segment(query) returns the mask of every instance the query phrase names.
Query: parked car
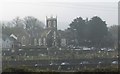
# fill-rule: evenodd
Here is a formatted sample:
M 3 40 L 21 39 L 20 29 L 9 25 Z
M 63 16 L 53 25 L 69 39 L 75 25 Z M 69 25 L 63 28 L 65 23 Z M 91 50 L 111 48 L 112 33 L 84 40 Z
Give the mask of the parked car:
M 66 62 L 62 62 L 61 65 L 68 65 L 70 64 Z
M 112 64 L 118 64 L 118 61 L 113 61 Z

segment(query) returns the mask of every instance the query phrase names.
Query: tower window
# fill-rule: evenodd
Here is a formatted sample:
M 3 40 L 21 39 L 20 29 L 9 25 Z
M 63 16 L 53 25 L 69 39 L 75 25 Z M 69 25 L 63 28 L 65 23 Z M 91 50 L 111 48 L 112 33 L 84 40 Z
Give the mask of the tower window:
M 48 21 L 48 27 L 51 27 L 51 21 Z
M 53 22 L 54 26 L 55 28 L 56 26 L 56 21 Z

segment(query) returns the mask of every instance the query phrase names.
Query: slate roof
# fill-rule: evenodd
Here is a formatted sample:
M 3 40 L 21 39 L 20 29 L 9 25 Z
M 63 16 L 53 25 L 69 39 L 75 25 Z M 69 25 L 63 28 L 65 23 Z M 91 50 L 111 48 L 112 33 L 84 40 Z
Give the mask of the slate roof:
M 42 37 L 47 37 L 47 35 L 52 31 L 49 29 L 45 29 L 41 36 Z
M 8 39 L 12 41 L 16 40 L 14 38 L 9 36 L 10 35 L 2 34 L 2 40 L 6 41 L 4 40 Z

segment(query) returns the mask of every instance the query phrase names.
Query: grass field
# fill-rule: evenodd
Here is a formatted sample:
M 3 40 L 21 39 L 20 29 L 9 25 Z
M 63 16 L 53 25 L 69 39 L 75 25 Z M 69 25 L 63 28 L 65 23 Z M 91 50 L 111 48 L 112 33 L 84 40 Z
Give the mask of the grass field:
M 100 59 L 104 61 L 108 61 L 109 63 L 109 60 L 106 59 L 111 59 L 113 60 L 118 58 L 118 51 L 111 51 L 95 50 L 96 51 L 90 50 L 92 51 L 86 50 L 87 51 L 79 50 L 68 50 L 64 49 L 60 50 L 50 49 L 52 50 L 46 51 L 43 53 L 44 50 L 40 51 L 41 50 L 37 50 L 29 51 L 30 50 L 25 51 L 21 52 L 23 51 L 18 52 L 17 51 L 13 53 L 11 54 L 13 55 L 4 55 L 4 51 L 2 54 L 3 54 L 2 59 L 2 60 L 7 62 L 16 61 L 38 61 L 42 60 L 51 61 L 58 60 L 56 61 L 63 60 L 73 60 L 73 62 L 76 60 L 80 60 L 84 59 L 89 60 L 93 60 L 93 61 L 97 59 Z M 47 67 L 44 69 L 38 67 L 34 67 L 30 66 L 29 67 L 23 63 L 22 65 L 15 68 L 10 65 L 8 64 L 10 63 L 5 63 L 3 68 L 3 72 L 51 72 L 49 73 L 54 72 L 52 73 L 57 72 L 63 72 L 66 70 L 56 70 L 48 68 Z M 95 67 L 91 68 L 87 67 L 80 69 L 77 68 L 79 68 L 78 65 L 76 70 L 76 67 L 74 70 L 72 69 L 65 72 L 74 72 L 74 71 L 79 73 L 80 72 L 117 72 L 118 70 L 118 66 L 116 65 L 112 65 L 111 62 L 113 61 L 110 61 L 110 63 L 111 64 L 104 67 Z M 21 54 L 24 52 L 25 53 L 28 55 L 20 55 Z M 27 54 L 31 54 L 32 55 L 29 55 Z M 14 62 L 13 64 L 15 64 Z M 106 62 L 105 64 L 107 64 Z M 17 53 L 17 56 L 16 54 Z

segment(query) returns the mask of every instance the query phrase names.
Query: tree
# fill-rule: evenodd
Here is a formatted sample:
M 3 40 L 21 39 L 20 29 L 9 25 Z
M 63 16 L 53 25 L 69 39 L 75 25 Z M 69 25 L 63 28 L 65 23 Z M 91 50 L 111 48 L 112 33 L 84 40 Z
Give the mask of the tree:
M 10 27 L 6 25 L 4 24 L 6 23 L 2 23 L 2 34 L 10 35 L 12 32 L 12 31 L 11 27 Z
M 23 20 L 18 17 L 15 17 L 17 18 L 13 19 L 12 23 L 14 27 L 21 28 L 25 28 L 25 26 Z
M 85 25 L 85 20 L 82 19 L 82 17 L 81 17 L 74 19 L 74 20 L 70 25 L 71 32 L 73 33 L 74 39 L 77 39 L 80 46 L 81 45 L 82 45 L 85 39 L 83 38 L 85 38 L 84 33 L 85 35 L 84 31 L 86 24 Z
M 36 38 L 40 36 L 39 35 L 42 33 L 44 25 L 44 24 L 36 18 L 35 18 L 31 16 L 28 16 L 24 18 L 24 21 L 26 28 L 25 27 L 26 30 L 29 34 L 31 38 L 31 43 L 33 46 L 35 36 Z
M 88 36 L 89 40 L 91 41 L 92 45 L 99 46 L 101 46 L 102 43 L 101 43 L 105 37 L 105 35 L 106 37 L 108 32 L 107 25 L 105 22 L 106 21 L 103 21 L 100 17 L 96 16 L 94 17 L 88 22 L 88 26 L 89 30 L 88 33 L 89 31 Z
M 120 37 L 120 25 L 118 25 L 118 37 Z M 118 49 L 120 46 L 120 38 L 118 38 Z M 119 3 L 120 3 L 120 2 L 119 1 Z M 120 50 L 119 49 L 119 51 L 120 51 Z
M 81 17 L 74 19 L 74 20 L 70 25 L 70 29 L 71 35 L 73 39 L 71 40 L 73 40 L 77 39 L 79 46 L 99 46 L 99 47 L 103 46 L 102 43 L 106 43 L 104 41 L 107 36 L 108 32 L 107 23 L 106 25 L 105 21 L 103 21 L 100 17 L 96 16 L 94 17 L 89 20 L 88 21 L 88 17 L 86 20 L 82 19 L 82 17 Z M 75 42 L 74 43 L 75 45 Z
M 2 26 L 2 34 L 4 34 L 10 36 L 11 34 L 14 34 L 15 36 L 17 36 L 17 41 L 20 42 L 22 45 L 28 45 L 29 44 L 29 36 L 28 33 L 26 31 L 23 27 L 22 25 L 23 25 L 23 23 L 21 23 L 20 19 L 16 18 L 15 19 L 9 22 L 13 22 L 11 23 L 13 25 L 14 24 L 14 26 L 10 27 L 10 26 L 7 26 L 7 25 L 9 25 L 9 24 L 3 24 L 3 26 Z M 24 41 L 22 39 L 24 38 Z M 5 25 L 6 25 L 6 26 Z
M 119 47 L 117 46 L 118 42 L 118 25 L 114 25 L 109 27 L 109 31 L 111 35 L 113 42 L 114 40 L 113 44 L 115 48 Z
M 31 33 L 32 36 L 32 31 L 34 33 L 35 32 L 36 33 L 39 29 L 39 31 L 43 29 L 44 25 L 43 23 L 36 18 L 32 17 L 33 16 L 29 16 L 24 18 L 24 22 L 26 27 L 25 29 L 30 33 Z
M 3 22 L 2 25 L 2 33 L 5 34 L 9 35 L 13 33 L 16 34 L 18 34 L 23 33 L 21 32 L 25 30 L 23 30 L 24 28 L 24 24 L 22 20 L 18 17 L 17 17 L 11 21 L 7 22 Z M 10 25 L 11 25 L 11 26 L 10 27 Z M 19 32 L 20 33 L 18 33 L 18 32 Z

